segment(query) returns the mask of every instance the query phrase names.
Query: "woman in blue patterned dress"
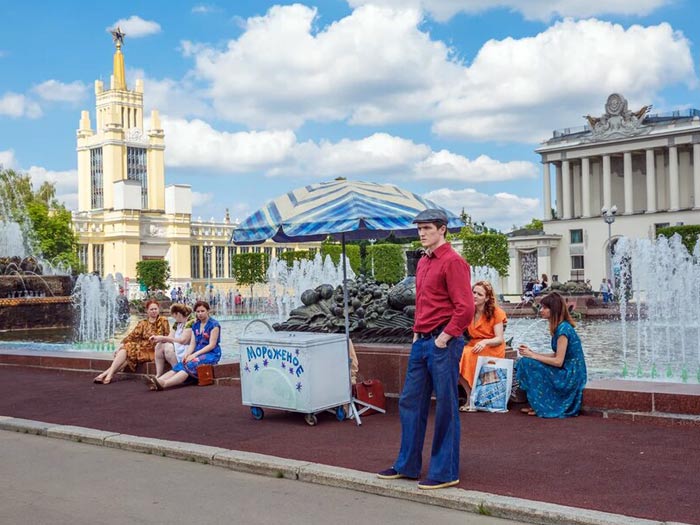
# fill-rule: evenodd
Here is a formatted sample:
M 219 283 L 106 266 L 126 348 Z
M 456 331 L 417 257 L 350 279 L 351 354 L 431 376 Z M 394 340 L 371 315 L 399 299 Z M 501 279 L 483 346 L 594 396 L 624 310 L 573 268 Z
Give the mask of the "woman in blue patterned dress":
M 197 320 L 192 327 L 193 336 L 190 341 L 190 345 L 181 362 L 177 363 L 170 371 L 157 378 L 153 376 L 148 376 L 147 381 L 151 390 L 161 390 L 181 384 L 190 376 L 197 378 L 197 367 L 204 364 L 213 365 L 219 362 L 221 357 L 220 336 L 221 327 L 219 323 L 209 315 L 210 305 L 202 300 L 194 304 L 194 310 Z
M 534 352 L 526 345 L 522 344 L 517 348 L 522 357 L 517 364 L 517 377 L 521 388 L 525 391 L 531 408 L 522 410 L 526 413 L 546 418 L 562 418 L 578 415 L 581 407 L 583 391 L 587 381 L 587 371 L 581 342 L 574 328 L 575 324 L 561 295 L 556 292 L 551 292 L 542 299 L 540 315 L 549 320 L 549 330 L 552 335 L 551 344 L 554 355 L 547 355 Z

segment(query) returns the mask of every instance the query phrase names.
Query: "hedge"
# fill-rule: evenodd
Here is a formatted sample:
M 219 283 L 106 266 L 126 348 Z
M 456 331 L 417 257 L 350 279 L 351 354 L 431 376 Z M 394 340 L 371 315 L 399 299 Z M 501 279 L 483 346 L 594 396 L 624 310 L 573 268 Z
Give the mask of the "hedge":
M 349 260 L 351 268 L 355 274 L 359 275 L 361 272 L 361 267 L 362 263 L 360 253 L 360 246 L 355 244 L 346 244 L 346 255 Z M 325 243 L 321 245 L 321 257 L 325 260 L 326 255 L 330 255 L 332 262 L 337 265 L 340 261 L 342 250 L 342 246 L 339 244 L 329 244 Z
M 698 241 L 698 236 L 700 236 L 700 225 L 684 225 L 682 226 L 671 226 L 657 229 L 657 237 L 662 235 L 668 238 L 672 237 L 676 233 L 680 235 L 682 242 L 691 255 Z
M 368 246 L 365 266 L 371 275 L 372 263 L 372 258 L 374 261 L 374 279 L 381 283 L 395 284 L 402 280 L 405 276 L 405 260 L 402 246 L 397 244 L 380 244 L 372 246 Z
M 301 250 L 299 251 L 286 251 L 278 255 L 278 259 L 284 260 L 289 268 L 293 267 L 294 261 L 309 260 L 313 259 L 309 250 Z

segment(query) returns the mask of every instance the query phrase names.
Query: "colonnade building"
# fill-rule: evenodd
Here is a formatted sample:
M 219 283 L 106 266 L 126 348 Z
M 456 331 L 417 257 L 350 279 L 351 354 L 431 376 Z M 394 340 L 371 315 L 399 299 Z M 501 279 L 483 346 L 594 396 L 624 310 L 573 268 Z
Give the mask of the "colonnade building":
M 585 116 L 588 125 L 557 131 L 535 151 L 541 156 L 543 179 L 543 232 L 524 231 L 510 233 L 509 238 L 511 261 L 508 288 L 513 294 L 521 291 L 524 283 L 545 273 L 562 281 L 584 281 L 589 279 L 596 291 L 601 280 L 611 275 L 610 254 L 617 239 L 622 236 L 654 239 L 659 227 L 700 223 L 700 110 L 692 109 L 663 114 L 650 114 L 650 106 L 645 106 L 636 111 L 629 110 L 627 101 L 621 94 L 610 94 L 601 117 Z
M 229 243 L 235 226 L 227 212 L 223 220 L 192 218 L 192 194 L 190 185 L 179 184 L 165 185 L 165 134 L 161 126 L 158 111 L 151 111 L 149 129 L 144 128 L 144 86 L 142 80 L 136 80 L 133 90 L 127 87 L 122 49 L 124 34 L 117 28 L 113 33 L 116 48 L 113 61 L 113 69 L 108 88 L 99 80 L 95 81 L 96 106 L 93 129 L 89 111 L 82 111 L 77 134 L 78 210 L 73 215 L 73 227 L 78 236 L 80 260 L 88 271 L 102 275 L 119 273 L 129 280 L 130 292 L 137 290 L 136 263 L 148 259 L 166 259 L 169 263 L 171 274 L 171 286 L 190 286 L 201 291 L 208 285 L 223 290 L 237 289 L 233 272 L 233 258 L 237 253 L 262 252 L 275 256 L 286 250 L 297 249 L 298 245 L 280 245 L 269 242 L 255 247 L 239 247 Z

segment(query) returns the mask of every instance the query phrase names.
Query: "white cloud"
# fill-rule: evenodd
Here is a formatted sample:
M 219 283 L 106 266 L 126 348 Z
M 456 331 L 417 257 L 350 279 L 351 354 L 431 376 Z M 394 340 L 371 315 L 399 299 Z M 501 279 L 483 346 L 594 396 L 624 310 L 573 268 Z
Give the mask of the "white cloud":
M 86 98 L 88 91 L 88 86 L 80 81 L 76 81 L 69 83 L 65 83 L 51 79 L 33 87 L 31 90 L 44 100 L 50 101 L 69 102 L 74 103 L 79 102 Z
M 344 139 L 334 143 L 326 140 L 317 143 L 312 141 L 297 142 L 295 133 L 290 130 L 239 132 L 218 131 L 202 120 L 188 120 L 163 116 L 162 121 L 168 147 L 167 166 L 212 169 L 225 173 L 263 173 L 269 176 L 298 177 L 323 179 L 343 175 L 388 178 L 400 176 L 405 178 L 483 182 L 536 178 L 539 170 L 533 163 L 525 161 L 501 162 L 484 155 L 472 160 L 446 150 L 435 152 L 427 145 L 384 133 L 376 133 L 358 140 Z
M 200 192 L 192 191 L 192 204 L 193 208 L 200 207 L 205 205 L 214 201 L 214 193 L 204 193 Z
M 32 166 L 25 172 L 31 176 L 33 187 L 36 189 L 45 182 L 53 183 L 56 189 L 57 193 L 77 192 L 78 186 L 78 181 L 77 170 L 71 170 L 59 171 L 47 170 L 46 168 L 37 166 Z
M 348 0 L 349 5 L 356 7 L 367 4 L 383 5 L 398 8 L 409 6 L 423 9 L 438 21 L 447 21 L 458 13 L 474 14 L 493 9 L 506 9 L 520 13 L 528 20 L 548 21 L 555 17 L 566 17 L 583 18 L 604 15 L 644 16 L 666 5 L 670 4 L 675 0 Z
M 344 18 L 320 29 L 316 27 L 316 9 L 297 4 L 273 7 L 264 15 L 246 20 L 242 35 L 222 49 L 183 41 L 182 54 L 195 59 L 195 66 L 185 80 L 209 95 L 217 117 L 256 128 L 293 129 L 308 121 L 343 121 L 363 125 L 383 125 L 401 122 L 431 122 L 434 133 L 460 139 L 537 142 L 548 136 L 554 128 L 583 125 L 582 113 L 600 114 L 607 95 L 617 91 L 628 97 L 631 107 L 652 103 L 663 88 L 677 84 L 697 85 L 697 77 L 688 39 L 668 24 L 626 27 L 598 20 L 563 20 L 529 38 L 492 40 L 485 43 L 470 63 L 422 29 L 420 11 L 363 5 Z
M 19 166 L 14 154 L 13 150 L 0 151 L 0 165 L 5 169 L 13 169 L 21 173 L 25 173 L 29 175 L 34 189 L 36 190 L 45 182 L 49 182 L 53 183 L 56 189 L 56 198 L 61 202 L 65 202 L 67 209 L 77 209 L 78 197 L 77 199 L 78 183 L 77 170 L 56 171 L 48 170 L 44 167 L 32 166 L 28 169 L 23 169 Z
M 316 10 L 299 4 L 288 6 L 274 6 L 263 16 L 250 18 L 246 22 L 244 33 L 221 50 L 206 46 L 183 43 L 183 53 L 195 57 L 196 65 L 192 75 L 208 85 L 215 109 L 220 117 L 254 127 L 284 128 L 300 126 L 306 120 L 326 121 L 349 120 L 358 123 L 378 123 L 425 118 L 440 99 L 445 86 L 458 79 L 460 68 L 448 60 L 450 50 L 441 42 L 431 41 L 428 34 L 416 29 L 422 18 L 418 11 L 407 10 L 397 11 L 368 6 L 357 9 L 350 15 L 318 31 L 315 27 Z
M 402 173 L 409 176 L 413 173 L 415 165 L 431 153 L 427 145 L 416 144 L 409 140 L 382 133 L 377 133 L 368 137 L 357 140 L 344 139 L 336 143 L 322 141 L 317 144 L 311 141 L 299 144 L 294 150 L 293 155 L 295 165 L 282 165 L 269 172 L 270 175 L 279 175 L 300 174 L 321 178 L 357 174 L 380 174 L 389 175 Z
M 541 207 L 539 199 L 522 197 L 508 193 L 497 193 L 492 195 L 481 193 L 471 188 L 456 190 L 442 188 L 428 193 L 423 196 L 446 207 L 458 215 L 463 209 L 471 216 L 473 220 L 479 222 L 484 221 L 487 226 L 495 228 L 505 232 L 510 230 L 513 225 L 527 224 L 533 218 L 541 217 Z
M 198 119 L 190 121 L 164 116 L 162 122 L 168 146 L 168 152 L 165 158 L 168 166 L 179 167 L 205 167 L 232 173 L 265 169 L 271 166 L 282 162 L 288 157 L 296 139 L 292 131 L 283 131 L 220 132 L 214 129 L 207 123 Z
M 538 176 L 538 169 L 532 162 L 522 161 L 501 162 L 483 154 L 472 160 L 445 150 L 433 153 L 417 165 L 417 177 L 423 179 L 438 179 L 480 182 L 502 181 L 529 178 L 534 178 Z
M 155 79 L 147 77 L 142 69 L 127 69 L 127 85 L 134 86 L 136 78 L 144 81 L 144 91 L 148 94 L 144 98 L 144 114 L 148 115 L 152 109 L 157 109 L 162 114 L 166 114 L 171 117 L 212 117 L 214 113 L 208 101 L 206 94 L 187 77 L 180 80 L 174 80 L 169 78 Z
M 105 28 L 108 32 L 119 26 L 127 37 L 138 38 L 147 36 L 161 32 L 161 26 L 157 22 L 145 20 L 133 14 L 131 17 L 124 19 L 124 18 L 117 20 L 111 27 Z
M 0 116 L 7 116 L 15 118 L 23 117 L 34 118 L 38 118 L 43 114 L 40 106 L 29 98 L 24 95 L 12 92 L 7 92 L 0 97 Z
M 192 7 L 191 12 L 197 14 L 209 14 L 222 11 L 219 7 L 211 4 L 199 4 Z
M 4 169 L 14 169 L 16 165 L 16 160 L 14 156 L 14 150 L 6 150 L 4 151 L 0 151 L 0 166 Z
M 585 124 L 581 116 L 586 113 L 602 114 L 605 99 L 611 92 L 620 92 L 628 98 L 632 107 L 652 102 L 656 93 L 665 86 L 682 83 L 694 86 L 697 82 L 689 41 L 666 23 L 651 27 L 633 26 L 626 29 L 619 25 L 592 19 L 576 22 L 569 20 L 561 21 L 534 37 L 487 41 L 450 94 L 441 101 L 433 128 L 440 135 L 469 139 L 521 140 L 530 142 L 544 138 L 551 133 L 551 128 Z

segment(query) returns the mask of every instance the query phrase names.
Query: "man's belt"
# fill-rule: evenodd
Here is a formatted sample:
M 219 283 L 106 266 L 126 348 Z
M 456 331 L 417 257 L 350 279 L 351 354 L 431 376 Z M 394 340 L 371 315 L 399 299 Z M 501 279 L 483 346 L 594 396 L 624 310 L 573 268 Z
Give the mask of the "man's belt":
M 417 332 L 417 334 L 420 338 L 425 339 L 429 339 L 433 337 L 437 337 L 438 336 L 443 332 L 446 325 L 442 325 L 438 327 L 429 332 Z

